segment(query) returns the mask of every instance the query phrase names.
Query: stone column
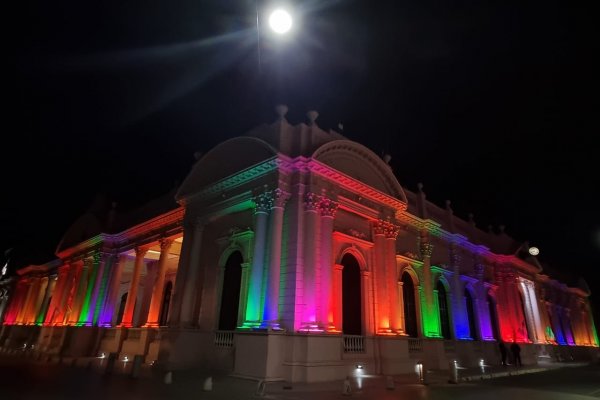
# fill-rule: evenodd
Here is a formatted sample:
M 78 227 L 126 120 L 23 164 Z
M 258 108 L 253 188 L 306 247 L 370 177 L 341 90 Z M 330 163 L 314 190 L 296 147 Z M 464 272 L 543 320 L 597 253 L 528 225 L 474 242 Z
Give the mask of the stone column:
M 67 285 L 69 270 L 68 264 L 64 264 L 64 265 L 58 268 L 58 274 L 57 274 L 54 292 L 45 318 L 44 325 L 51 325 L 56 322 L 56 318 L 58 313 L 60 313 L 60 309 L 62 306 L 62 301 Z
M 36 290 L 37 282 L 37 278 L 25 278 L 25 299 L 22 305 L 19 310 L 16 321 L 17 324 L 26 324 L 29 316 L 31 305 L 34 300 L 34 293 Z
M 476 294 L 477 298 L 477 311 L 479 324 L 480 336 L 482 340 L 494 340 L 493 335 L 491 321 L 492 317 L 489 312 L 490 307 L 487 298 L 487 292 L 484 283 L 485 266 L 480 261 L 477 255 L 475 262 L 474 269 L 477 280 L 476 288 L 477 292 Z
M 173 243 L 172 239 L 164 238 L 160 240 L 160 247 L 161 251 L 158 263 L 158 270 L 153 288 L 149 311 L 146 326 L 151 327 L 158 327 L 163 296 L 167 264 L 169 251 Z
M 374 257 L 373 276 L 375 295 L 375 322 L 378 333 L 387 333 L 391 332 L 390 322 L 389 292 L 389 286 L 387 280 L 386 266 L 385 249 L 385 242 L 386 222 L 382 220 L 378 220 L 373 224 L 374 244 Z
M 195 317 L 195 313 L 198 296 L 202 295 L 203 281 L 202 283 L 203 273 L 201 270 L 200 260 L 202 240 L 203 236 L 204 224 L 203 220 L 198 219 L 195 222 L 191 245 L 189 262 L 186 268 L 186 279 L 184 283 L 181 310 L 181 317 L 180 324 L 185 327 L 193 327 L 198 325 Z
M 454 243 L 451 243 L 449 247 L 449 257 L 453 272 L 452 281 L 453 279 L 452 290 L 452 313 L 456 339 L 467 339 L 476 337 L 476 332 L 470 332 L 470 326 L 466 307 L 466 303 L 463 284 L 461 278 L 461 270 L 460 266 L 461 262 L 461 257 L 458 246 Z
M 319 229 L 319 225 L 318 208 L 321 197 L 312 192 L 306 192 L 304 200 L 304 257 L 303 280 L 303 292 L 304 310 L 301 330 L 309 330 L 317 328 L 316 323 L 318 318 L 317 311 L 317 279 L 319 258 L 317 254 L 318 250 L 317 241 Z
M 31 302 L 29 307 L 27 311 L 27 316 L 23 323 L 30 325 L 36 323 L 36 319 L 41 306 L 45 296 L 48 282 L 48 277 L 36 277 L 34 286 L 32 288 L 32 293 Z
M 398 303 L 398 284 L 399 278 L 397 273 L 396 258 L 396 241 L 399 231 L 399 227 L 391 223 L 387 223 L 385 229 L 385 255 L 386 281 L 388 288 L 388 298 L 390 313 L 390 327 L 393 332 L 403 332 L 403 326 L 401 323 L 401 310 Z
M 144 247 L 136 247 L 135 250 L 136 256 L 133 273 L 129 288 L 121 326 L 126 327 L 132 327 L 138 288 L 141 273 L 144 263 L 144 257 L 148 249 Z
M 341 264 L 334 264 L 333 269 L 333 301 L 334 305 L 333 308 L 334 326 L 336 331 L 341 332 L 342 330 L 342 318 L 343 314 L 342 293 L 342 275 L 344 266 Z M 365 287 L 365 294 L 369 292 Z
M 323 328 L 330 331 L 335 330 L 335 326 L 333 322 L 333 305 L 332 292 L 333 284 L 332 280 L 333 266 L 332 246 L 333 224 L 334 218 L 339 204 L 329 198 L 323 197 L 319 205 L 321 217 L 320 224 L 320 248 L 321 286 L 321 308 L 320 306 L 321 315 L 319 319 Z
M 428 231 L 424 230 L 421 232 L 419 249 L 423 263 L 423 282 L 422 289 L 424 293 L 425 304 L 421 304 L 423 317 L 423 334 L 428 337 L 440 337 L 441 335 L 439 323 L 433 323 L 438 320 L 436 313 L 433 285 L 431 270 L 431 258 L 433 250 L 433 245 L 429 241 Z
M 116 303 L 118 300 L 120 286 L 120 282 L 123 268 L 125 262 L 118 254 L 110 257 L 115 261 L 111 263 L 109 273 L 109 281 L 103 305 L 98 321 L 98 326 L 109 327 L 113 325 L 113 320 Z
M 190 218 L 183 221 L 183 236 L 181 245 L 181 249 L 176 272 L 176 276 L 172 293 L 170 309 L 167 322 L 168 326 L 177 327 L 181 325 L 181 316 L 183 296 L 190 259 L 193 240 L 193 236 L 195 228 L 195 221 Z
M 87 282 L 88 260 L 80 261 L 73 264 L 73 272 L 70 291 L 69 292 L 65 309 L 65 324 L 70 325 L 75 325 L 78 319 L 80 307 L 80 303 L 84 294 Z
M 102 272 L 98 270 L 101 266 L 101 256 L 99 253 L 95 253 L 90 262 L 88 283 L 85 292 L 77 325 L 82 326 L 91 326 L 93 319 L 93 306 L 95 303 L 95 299 L 93 299 L 93 294 L 98 292 L 102 276 Z
M 45 282 L 45 288 L 43 297 L 37 310 L 36 318 L 35 319 L 35 323 L 39 325 L 44 323 L 46 315 L 49 305 L 50 298 L 55 290 L 56 280 L 50 276 L 44 278 Z
M 399 326 L 398 333 L 401 335 L 407 335 L 406 330 L 406 324 L 404 310 L 404 302 L 403 295 L 404 291 L 402 279 L 397 280 L 397 293 L 398 301 L 397 306 L 399 310 Z
M 366 270 L 361 270 L 361 298 L 362 302 L 361 307 L 362 318 L 361 318 L 363 326 L 362 331 L 364 335 L 370 336 L 375 334 L 373 327 L 376 326 L 373 322 L 373 316 L 371 314 L 372 307 L 371 302 L 372 296 L 369 295 L 369 288 L 371 288 L 373 284 L 371 276 L 371 272 Z
M 252 264 L 250 273 L 245 315 L 244 325 L 248 327 L 255 327 L 260 325 L 262 313 L 263 273 L 265 266 L 266 238 L 267 234 L 267 227 L 269 212 L 273 204 L 272 196 L 268 193 L 263 193 L 255 197 L 254 201 L 256 206 L 255 211 L 255 217 L 254 238 Z
M 267 279 L 267 292 L 265 302 L 265 307 L 263 317 L 263 326 L 273 329 L 279 329 L 279 299 L 280 277 L 281 252 L 283 219 L 285 203 L 289 197 L 289 194 L 278 188 L 273 191 L 273 206 L 271 211 L 270 236 L 270 244 L 269 273 Z

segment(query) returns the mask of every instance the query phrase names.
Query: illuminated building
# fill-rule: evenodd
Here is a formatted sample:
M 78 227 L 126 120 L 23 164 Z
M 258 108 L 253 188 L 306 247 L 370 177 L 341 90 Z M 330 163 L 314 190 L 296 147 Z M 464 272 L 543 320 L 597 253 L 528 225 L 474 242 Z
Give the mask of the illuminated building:
M 536 363 L 539 357 L 563 352 L 578 358 L 592 357 L 599 345 L 590 310 L 588 290 L 567 286 L 545 275 L 535 257 L 504 233 L 485 232 L 454 215 L 449 202 L 443 209 L 427 201 L 421 184 L 415 193 L 402 188 L 387 163 L 370 150 L 334 131 L 325 132 L 316 125 L 317 112 L 308 112 L 309 124 L 289 125 L 284 105 L 277 107 L 278 119 L 272 124 L 259 126 L 244 136 L 225 141 L 198 160 L 177 192 L 148 206 L 145 212 L 122 222 L 112 213 L 107 226 L 88 213 L 73 225 L 59 245 L 54 262 L 21 269 L 4 316 L 0 345 L 10 349 L 32 342 L 40 356 L 85 359 L 103 354 L 118 354 L 119 361 L 141 356 L 146 365 L 175 369 L 206 365 L 242 376 L 303 381 L 340 379 L 358 364 L 368 373 L 396 374 L 414 371 L 418 361 L 430 368 L 446 368 L 454 358 L 463 365 L 476 366 L 481 359 L 499 361 L 497 340 L 522 343 L 524 363 Z

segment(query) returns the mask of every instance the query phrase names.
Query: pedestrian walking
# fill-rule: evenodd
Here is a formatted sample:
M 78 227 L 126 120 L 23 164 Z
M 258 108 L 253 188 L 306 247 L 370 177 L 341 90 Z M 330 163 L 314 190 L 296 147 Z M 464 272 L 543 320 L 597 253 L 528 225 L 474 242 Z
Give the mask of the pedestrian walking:
M 522 366 L 522 364 L 520 354 L 521 350 L 519 345 L 517 344 L 515 339 L 510 347 L 514 360 L 515 364 L 517 367 Z
M 505 344 L 501 339 L 499 342 L 499 347 L 501 358 L 501 362 L 502 366 L 506 366 L 507 364 L 507 348 Z

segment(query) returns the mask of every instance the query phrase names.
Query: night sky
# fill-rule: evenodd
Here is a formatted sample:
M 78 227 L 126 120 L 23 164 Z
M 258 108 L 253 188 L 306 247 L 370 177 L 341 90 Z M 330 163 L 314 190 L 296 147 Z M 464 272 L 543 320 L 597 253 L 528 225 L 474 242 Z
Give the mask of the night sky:
M 255 125 L 275 120 L 274 104 L 287 103 L 290 123 L 306 121 L 305 113 L 313 108 L 321 114 L 317 122 L 325 130 L 343 125 L 343 134 L 381 154 L 392 154 L 391 164 L 401 185 L 413 192 L 421 181 L 429 199 L 441 206 L 450 198 L 455 214 L 463 218 L 473 211 L 478 227 L 506 225 L 506 233 L 540 248 L 540 262 L 562 269 L 566 279 L 584 275 L 599 305 L 600 231 L 598 160 L 598 65 L 593 57 L 598 53 L 598 24 L 580 2 L 534 1 L 300 1 L 292 2 L 298 15 L 293 35 L 284 41 L 270 37 L 261 23 L 261 65 L 258 69 L 255 1 L 145 1 L 44 1 L 14 2 L 3 13 L 12 27 L 5 37 L 10 68 L 4 84 L 5 117 L 1 150 L 0 254 L 13 247 L 11 268 L 49 261 L 62 234 L 76 218 L 86 211 L 98 193 L 117 203 L 123 212 L 164 193 L 183 180 L 194 161 L 194 151 L 206 152 L 223 140 L 243 134 Z

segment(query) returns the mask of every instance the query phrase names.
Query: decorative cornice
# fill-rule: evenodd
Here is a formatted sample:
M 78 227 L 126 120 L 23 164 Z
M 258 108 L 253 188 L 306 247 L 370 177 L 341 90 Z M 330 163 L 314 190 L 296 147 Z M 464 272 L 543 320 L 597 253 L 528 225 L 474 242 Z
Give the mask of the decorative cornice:
M 200 201 L 219 196 L 224 192 L 230 191 L 245 184 L 277 170 L 280 165 L 285 165 L 288 161 L 281 158 L 280 154 L 241 171 L 236 174 L 220 180 L 210 185 L 187 197 L 181 198 L 178 202 L 182 205 L 186 205 L 196 201 Z
M 394 210 L 399 210 L 403 211 L 407 209 L 407 204 L 402 201 L 364 184 L 361 182 L 326 165 L 316 160 L 310 160 L 307 164 L 307 169 L 311 172 L 324 178 L 347 190 L 370 200 L 387 206 Z

